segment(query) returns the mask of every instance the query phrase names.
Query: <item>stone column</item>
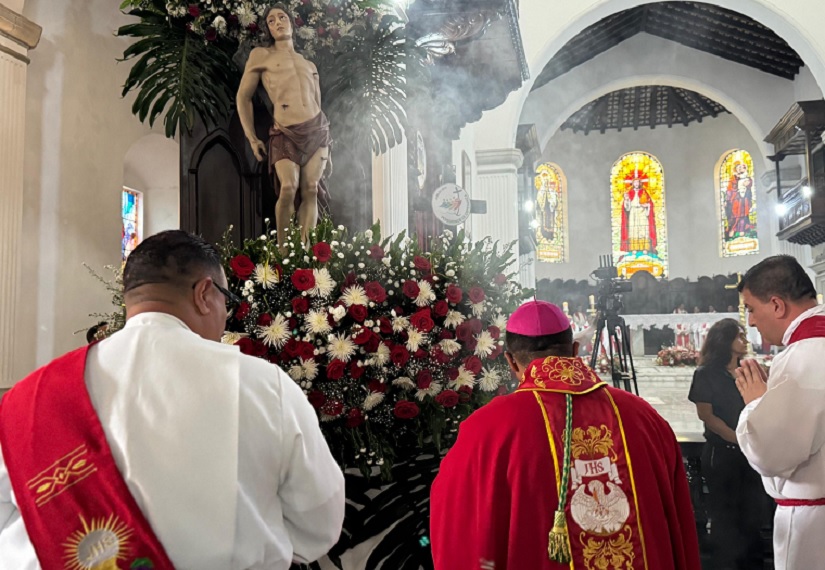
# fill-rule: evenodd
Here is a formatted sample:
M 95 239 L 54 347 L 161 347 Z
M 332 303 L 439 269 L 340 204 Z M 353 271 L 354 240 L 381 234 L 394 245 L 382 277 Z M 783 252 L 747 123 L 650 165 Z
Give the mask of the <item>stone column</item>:
M 394 235 L 408 229 L 409 213 L 408 182 L 407 151 L 407 141 L 405 136 L 402 141 L 383 154 L 373 158 L 373 220 L 381 222 L 382 236 Z
M 523 160 L 522 151 L 513 148 L 482 150 L 476 152 L 476 167 L 477 171 L 476 184 L 473 199 L 486 201 L 486 214 L 473 214 L 467 222 L 474 242 L 489 237 L 503 245 L 519 240 L 519 229 L 518 170 Z M 519 263 L 518 243 L 514 249 L 514 263 Z M 528 287 L 533 287 L 535 280 L 533 272 L 533 283 L 522 283 Z M 510 270 L 520 269 L 514 264 Z M 530 276 L 528 270 L 524 277 Z
M 4 268 L 0 274 L 0 391 L 11 386 L 15 379 L 13 375 L 15 309 L 19 279 L 21 227 L 23 199 L 26 76 L 28 61 L 27 52 L 36 46 L 40 38 L 41 28 L 20 15 L 0 4 L 0 267 Z

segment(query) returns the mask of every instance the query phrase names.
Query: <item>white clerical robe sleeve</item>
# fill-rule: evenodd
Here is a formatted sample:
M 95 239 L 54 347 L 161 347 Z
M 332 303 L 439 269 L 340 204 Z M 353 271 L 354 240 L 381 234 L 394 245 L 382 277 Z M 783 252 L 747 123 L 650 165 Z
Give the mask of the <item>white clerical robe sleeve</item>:
M 822 447 L 825 437 L 825 424 L 822 420 L 825 409 L 825 387 L 816 385 L 821 375 L 821 365 L 807 355 L 794 353 L 773 366 L 770 374 L 769 389 L 762 397 L 750 403 L 741 413 L 736 432 L 741 449 L 752 466 L 763 476 L 787 478 Z
M 286 460 L 283 469 L 279 494 L 283 507 L 284 522 L 293 546 L 295 560 L 302 563 L 312 562 L 324 555 L 338 540 L 342 527 L 345 507 L 344 480 L 342 472 L 334 460 L 319 427 L 317 415 L 298 386 L 289 377 L 283 380 L 283 439 Z

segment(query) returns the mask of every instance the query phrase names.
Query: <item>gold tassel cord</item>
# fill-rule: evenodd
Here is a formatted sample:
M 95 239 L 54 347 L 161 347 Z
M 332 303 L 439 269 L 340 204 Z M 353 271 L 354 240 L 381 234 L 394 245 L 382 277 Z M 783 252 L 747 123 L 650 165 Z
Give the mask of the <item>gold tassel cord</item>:
M 554 524 L 552 529 L 549 534 L 548 550 L 549 560 L 565 564 L 570 562 L 571 556 L 566 518 L 564 510 L 557 510 L 554 516 Z

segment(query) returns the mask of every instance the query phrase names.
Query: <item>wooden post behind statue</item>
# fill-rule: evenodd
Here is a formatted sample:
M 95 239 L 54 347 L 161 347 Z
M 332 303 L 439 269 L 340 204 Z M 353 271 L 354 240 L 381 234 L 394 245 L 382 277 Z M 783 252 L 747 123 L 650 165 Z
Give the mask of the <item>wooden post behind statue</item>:
M 323 198 L 326 192 L 322 178 L 327 165 L 331 166 L 330 151 L 331 140 L 328 121 L 321 109 L 319 76 L 315 65 L 295 52 L 293 41 L 294 23 L 284 4 L 273 4 L 265 14 L 265 28 L 273 41 L 272 46 L 253 48 L 246 65 L 237 95 L 237 108 L 242 127 L 257 160 L 262 162 L 268 154 L 269 171 L 274 174 L 273 183 L 277 197 L 275 212 L 278 243 L 283 252 L 288 225 L 297 208 L 297 222 L 301 227 L 302 242 L 307 243 L 309 231 L 317 225 L 319 193 Z M 273 105 L 273 123 L 268 144 L 258 139 L 255 132 L 252 99 L 260 81 L 263 85 Z

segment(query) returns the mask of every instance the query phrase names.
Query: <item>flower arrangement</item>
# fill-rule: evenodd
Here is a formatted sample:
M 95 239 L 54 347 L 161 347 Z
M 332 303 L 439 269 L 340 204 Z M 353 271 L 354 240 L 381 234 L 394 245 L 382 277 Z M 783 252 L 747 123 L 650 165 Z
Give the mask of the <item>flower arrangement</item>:
M 350 236 L 342 225 L 335 229 L 329 220 L 323 220 L 313 233 L 311 247 L 303 248 L 297 228 L 290 229 L 288 254 L 282 256 L 271 233 L 237 247 L 227 242 L 223 247 L 229 285 L 244 300 L 228 324 L 224 342 L 238 345 L 244 353 L 264 358 L 282 367 L 301 387 L 318 414 L 330 448 L 342 466 L 357 466 L 366 474 L 377 466 L 386 477 L 403 448 L 421 449 L 430 439 L 438 449 L 449 446 L 457 431 L 458 424 L 474 410 L 508 389 L 511 376 L 503 354 L 503 333 L 508 315 L 529 293 L 504 274 L 511 259 L 511 247 L 501 254 L 489 238 L 474 245 L 448 232 L 435 241 L 431 252 L 420 251 L 415 241 L 403 236 L 382 239 L 379 226 Z
M 660 366 L 697 366 L 699 359 L 699 352 L 695 350 L 684 347 L 674 346 L 664 347 L 657 354 L 656 364 Z

